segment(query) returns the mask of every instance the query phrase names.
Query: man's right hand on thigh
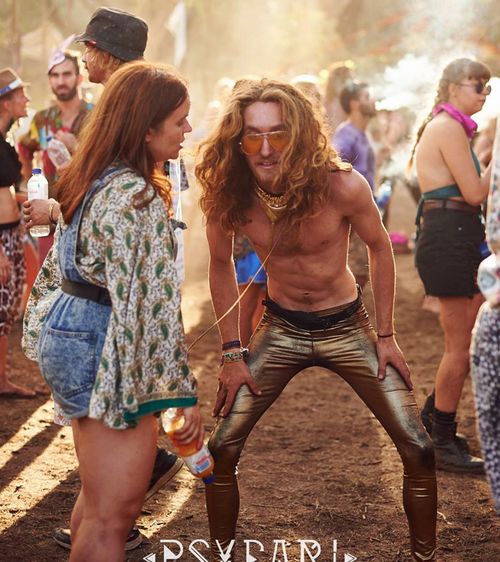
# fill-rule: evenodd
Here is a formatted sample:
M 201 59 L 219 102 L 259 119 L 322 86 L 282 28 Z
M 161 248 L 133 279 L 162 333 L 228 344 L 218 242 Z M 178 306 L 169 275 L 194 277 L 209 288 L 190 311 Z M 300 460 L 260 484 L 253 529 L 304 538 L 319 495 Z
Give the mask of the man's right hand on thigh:
M 217 392 L 216 400 L 212 415 L 215 417 L 220 413 L 224 418 L 229 414 L 238 391 L 242 385 L 247 384 L 253 394 L 260 395 L 261 391 L 251 375 L 247 365 L 244 361 L 238 361 L 223 364 L 219 376 L 219 384 Z

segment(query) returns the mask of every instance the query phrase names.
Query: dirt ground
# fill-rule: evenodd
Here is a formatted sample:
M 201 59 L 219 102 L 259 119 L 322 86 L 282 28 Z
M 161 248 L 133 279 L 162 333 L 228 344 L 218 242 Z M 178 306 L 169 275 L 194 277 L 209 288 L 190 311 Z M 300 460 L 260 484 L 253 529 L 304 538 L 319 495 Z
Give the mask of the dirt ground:
M 401 502 L 402 468 L 395 448 L 364 405 L 338 377 L 321 369 L 310 369 L 298 375 L 258 425 L 247 444 L 239 467 L 241 495 L 238 546 L 245 539 L 259 540 L 265 548 L 262 554 L 254 543 L 250 550 L 259 561 L 276 559 L 285 562 L 284 548 L 290 562 L 300 560 L 299 540 L 316 540 L 323 550 L 318 560 L 345 561 L 348 553 L 360 561 L 396 562 L 410 559 L 407 525 Z M 0 440 L 0 562 L 26 561 L 55 562 L 67 560 L 67 554 L 50 539 L 54 527 L 66 526 L 79 484 L 70 431 L 52 424 L 52 404 L 46 395 L 32 400 L 0 400 L 2 416 Z M 442 562 L 500 562 L 500 521 L 494 510 L 485 477 L 439 474 L 438 559 Z M 146 503 L 138 523 L 146 538 L 141 547 L 129 553 L 126 560 L 137 562 L 154 553 L 163 561 L 163 540 L 179 540 L 185 551 L 182 560 L 197 560 L 188 550 L 190 542 L 208 537 L 203 488 L 184 468 L 173 482 Z M 436 315 L 421 309 L 423 291 L 410 254 L 397 255 L 398 281 L 396 316 L 398 339 L 412 370 L 416 396 L 419 404 L 432 387 L 433 378 L 442 350 L 442 338 Z M 192 200 L 187 202 L 186 216 L 190 225 L 187 237 L 187 281 L 184 287 L 184 319 L 190 342 L 213 321 L 206 280 L 207 257 L 200 217 Z M 200 395 L 208 432 L 212 424 L 209 414 L 215 393 L 218 357 L 218 336 L 214 330 L 192 350 L 191 360 L 200 383 Z M 10 371 L 13 379 L 29 386 L 43 388 L 37 366 L 22 355 L 20 348 L 20 323 L 11 334 Z M 402 187 L 397 189 L 393 203 L 390 229 L 411 232 L 414 205 Z M 474 452 L 479 453 L 471 386 L 467 381 L 460 412 L 460 429 L 470 439 Z M 199 553 L 207 555 L 207 548 L 198 542 Z M 312 389 L 322 388 L 321 395 Z

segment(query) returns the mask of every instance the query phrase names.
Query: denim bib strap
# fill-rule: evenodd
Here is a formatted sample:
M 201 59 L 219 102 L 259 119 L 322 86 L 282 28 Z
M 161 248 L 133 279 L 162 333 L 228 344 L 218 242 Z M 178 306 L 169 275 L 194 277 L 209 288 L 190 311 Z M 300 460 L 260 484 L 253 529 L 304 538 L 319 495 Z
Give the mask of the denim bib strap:
M 112 180 L 116 177 L 130 170 L 126 166 L 121 165 L 107 168 L 100 177 L 91 184 L 83 200 L 76 210 L 72 220 L 61 236 L 59 258 L 62 276 L 70 281 L 83 284 L 89 284 L 79 273 L 76 261 L 78 238 L 81 222 L 84 210 L 94 196 Z

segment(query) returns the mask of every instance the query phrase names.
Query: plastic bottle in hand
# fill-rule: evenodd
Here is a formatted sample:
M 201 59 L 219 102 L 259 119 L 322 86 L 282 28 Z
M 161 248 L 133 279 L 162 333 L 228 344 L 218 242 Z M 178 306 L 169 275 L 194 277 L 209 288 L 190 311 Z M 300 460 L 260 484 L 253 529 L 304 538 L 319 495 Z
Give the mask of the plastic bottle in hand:
M 56 168 L 56 169 L 62 166 L 71 160 L 71 155 L 68 150 L 65 144 L 61 141 L 57 139 L 49 137 L 47 148 L 47 152 L 50 159 Z
M 27 183 L 28 200 L 39 199 L 48 199 L 48 182 L 40 168 L 34 168 L 31 177 Z M 31 236 L 36 237 L 44 237 L 50 235 L 50 224 L 44 225 L 34 226 L 29 229 Z
M 171 408 L 162 413 L 162 424 L 165 431 L 174 447 L 177 454 L 182 457 L 186 465 L 193 475 L 203 480 L 205 484 L 212 483 L 214 479 L 213 475 L 214 461 L 212 455 L 205 444 L 199 450 L 195 440 L 186 444 L 181 444 L 176 441 L 173 433 L 184 425 L 184 415 L 182 409 Z
M 500 306 L 500 255 L 492 254 L 482 261 L 479 266 L 477 283 L 483 295 L 493 308 Z

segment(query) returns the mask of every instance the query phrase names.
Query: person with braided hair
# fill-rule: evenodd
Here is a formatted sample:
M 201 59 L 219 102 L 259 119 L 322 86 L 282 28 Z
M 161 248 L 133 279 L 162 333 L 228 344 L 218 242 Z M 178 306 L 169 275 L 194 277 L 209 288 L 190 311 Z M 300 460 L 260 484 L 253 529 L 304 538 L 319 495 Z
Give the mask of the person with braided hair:
M 415 262 L 427 295 L 438 297 L 440 304 L 440 321 L 444 332 L 445 350 L 437 371 L 434 391 L 426 400 L 421 417 L 434 442 L 437 468 L 448 471 L 475 474 L 484 473 L 483 459 L 471 456 L 465 438 L 456 434 L 456 413 L 465 378 L 469 370 L 469 350 L 472 330 L 482 299 L 477 283 L 477 272 L 481 257 L 480 247 L 485 237 L 480 206 L 487 196 L 491 170 L 489 166 L 482 177 L 479 163 L 471 147 L 471 141 L 478 125 L 470 117 L 481 109 L 491 88 L 487 83 L 490 78 L 490 71 L 483 63 L 463 57 L 450 62 L 442 73 L 433 109 L 419 129 L 414 149 L 417 176 L 422 193 L 417 215 L 417 240 Z

